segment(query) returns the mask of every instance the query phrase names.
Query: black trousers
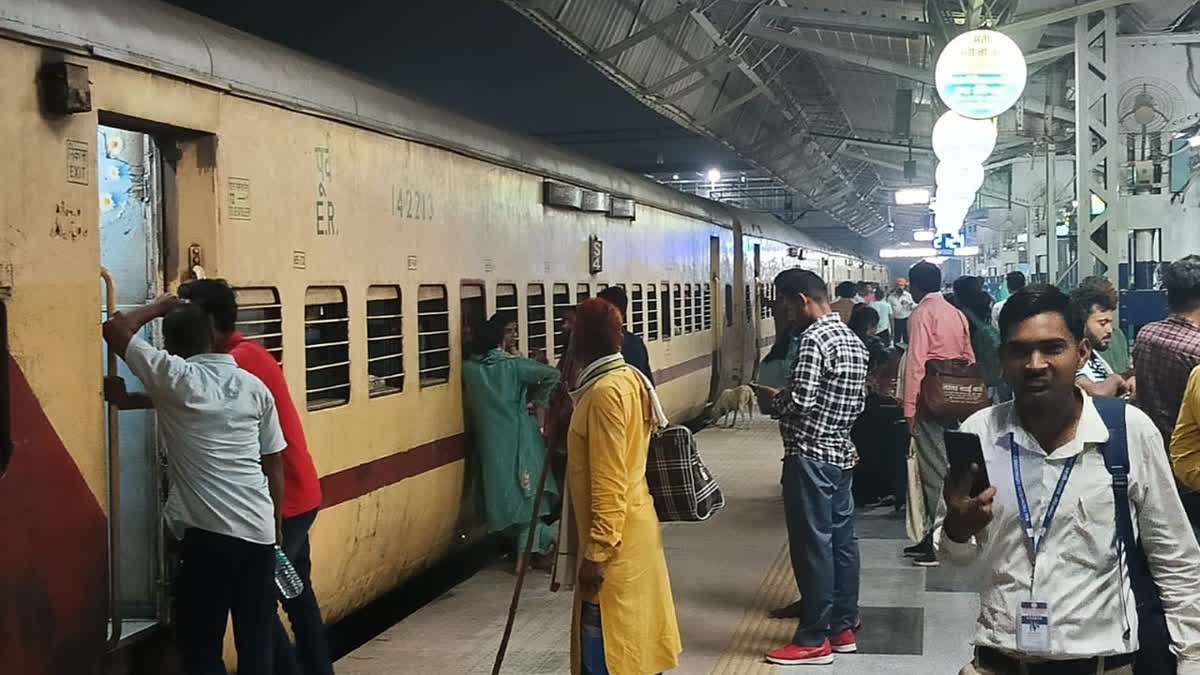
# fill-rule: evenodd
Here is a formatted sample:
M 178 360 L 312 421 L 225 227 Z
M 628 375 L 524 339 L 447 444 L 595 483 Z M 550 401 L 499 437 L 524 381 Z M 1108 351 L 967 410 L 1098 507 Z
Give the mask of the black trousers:
M 908 340 L 908 331 L 907 326 L 908 322 L 908 318 L 902 319 L 897 318 L 893 319 L 894 329 L 894 333 L 893 338 L 896 343 L 900 343 L 907 344 Z
M 296 639 L 294 649 L 277 614 L 274 619 L 275 675 L 333 675 L 333 671 L 325 629 L 316 597 L 311 584 L 311 563 L 308 533 L 318 513 L 314 510 L 283 520 L 283 550 L 291 562 L 304 585 L 304 590 L 295 599 L 280 599 Z
M 228 675 L 222 657 L 227 621 L 231 613 L 240 675 L 272 675 L 274 666 L 273 626 L 276 621 L 276 596 L 273 545 L 255 543 L 194 528 L 186 531 L 181 547 L 181 564 L 177 588 L 177 634 L 184 672 L 190 675 Z

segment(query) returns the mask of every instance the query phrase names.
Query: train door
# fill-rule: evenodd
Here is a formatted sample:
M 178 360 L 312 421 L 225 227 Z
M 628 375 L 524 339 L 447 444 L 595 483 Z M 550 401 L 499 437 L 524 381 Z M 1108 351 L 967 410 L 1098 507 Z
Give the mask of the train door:
M 165 492 L 153 410 L 116 411 L 111 408 L 106 423 L 106 454 L 110 473 L 109 520 L 111 531 L 109 552 L 110 590 L 116 608 L 109 633 L 126 642 L 165 619 L 165 567 L 161 513 Z M 100 235 L 100 263 L 105 281 L 101 294 L 100 320 L 105 320 L 112 309 L 124 310 L 145 304 L 165 288 L 163 257 L 162 165 L 159 149 L 151 135 L 100 125 L 97 144 Z M 108 355 L 106 347 L 100 357 L 107 357 L 106 374 L 113 365 L 132 391 L 142 387 L 123 361 Z M 157 322 L 144 327 L 139 334 L 149 342 L 161 344 Z
M 710 325 L 714 328 L 711 332 L 711 347 L 712 359 L 709 401 L 715 401 L 721 390 L 722 380 L 722 348 L 726 331 L 724 294 L 721 276 L 720 240 L 719 236 L 710 236 L 710 253 L 708 286 L 711 290 L 710 295 L 711 301 L 706 309 L 709 313 Z
M 750 333 L 748 350 L 752 357 L 751 369 L 752 377 L 750 381 L 756 381 L 758 374 L 758 366 L 761 355 L 762 318 L 761 301 L 762 275 L 761 244 L 753 244 L 753 279 L 749 286 L 750 294 L 747 300 L 750 309 L 749 313 Z
M 486 292 L 482 281 L 470 280 L 463 280 L 460 286 L 460 333 L 463 359 L 467 356 L 470 342 L 473 338 L 474 328 L 481 325 L 487 318 Z
M 463 483 L 462 503 L 455 529 L 462 541 L 466 541 L 484 517 L 482 492 L 481 471 L 478 452 L 469 423 L 464 425 L 464 447 L 466 459 Z M 464 361 L 469 357 L 471 344 L 476 329 L 482 326 L 488 317 L 484 282 L 476 280 L 462 280 L 460 284 L 460 338 L 462 348 L 461 357 Z

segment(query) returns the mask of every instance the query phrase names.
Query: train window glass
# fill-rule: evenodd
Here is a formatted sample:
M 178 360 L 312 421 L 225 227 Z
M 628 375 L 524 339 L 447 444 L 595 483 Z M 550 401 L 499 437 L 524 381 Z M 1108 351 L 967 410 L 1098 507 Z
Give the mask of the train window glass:
M 497 314 L 505 318 L 506 322 L 517 322 L 519 313 L 519 304 L 517 286 L 514 284 L 498 284 L 496 294 L 496 306 Z M 520 340 L 518 336 L 517 346 L 519 349 Z
M 236 328 L 245 338 L 259 343 L 274 357 L 277 362 L 282 363 L 283 346 L 282 341 L 281 306 L 276 288 L 237 288 L 235 292 L 238 308 Z
M 579 283 L 576 287 L 576 304 L 581 303 L 589 298 L 590 298 L 590 288 L 588 283 Z
M 334 407 L 347 403 L 350 397 L 348 316 L 345 290 L 340 287 L 309 287 L 306 292 L 305 305 L 305 360 L 307 409 L 311 411 Z
M 680 284 L 675 284 L 674 287 L 673 297 L 674 335 L 679 336 L 683 334 L 684 330 L 684 308 L 682 296 L 682 288 Z
M 732 284 L 726 284 L 724 288 L 724 309 L 725 327 L 732 327 L 733 323 L 733 316 L 734 312 L 733 307 Z
M 745 284 L 744 289 L 745 313 L 747 324 L 753 319 L 753 306 L 752 301 L 751 288 L 749 284 Z
M 597 293 L 604 290 L 608 287 L 608 284 L 604 283 L 598 283 L 597 286 Z
M 546 304 L 544 284 L 528 284 L 527 289 L 527 328 L 530 353 L 536 354 L 545 350 L 547 345 Z
M 766 297 L 766 286 L 761 282 L 757 282 L 757 293 L 759 305 L 759 316 L 761 320 L 765 320 L 768 316 L 768 305 Z
M 656 284 L 651 283 L 646 286 L 647 300 L 647 317 L 646 321 L 647 329 L 647 337 L 648 341 L 656 341 L 659 336 L 659 322 L 658 299 L 657 288 Z
M 402 334 L 402 295 L 399 287 L 394 285 L 376 285 L 368 287 L 366 313 L 369 397 L 383 396 L 402 392 L 404 385 L 403 343 Z
M 696 329 L 696 307 L 691 300 L 691 283 L 684 283 L 683 288 L 683 329 L 684 333 L 690 333 Z
M 418 330 L 419 376 L 420 388 L 448 383 L 450 378 L 450 325 L 449 308 L 446 287 L 442 285 L 421 285 L 418 290 Z
M 703 300 L 702 305 L 702 322 L 703 330 L 708 331 L 712 329 L 712 310 L 711 283 L 705 283 L 703 286 L 702 296 Z
M 645 301 L 643 295 L 643 288 L 641 284 L 631 284 L 632 328 L 632 332 L 640 337 L 645 335 Z
M 660 331 L 664 340 L 670 340 L 672 335 L 673 311 L 673 307 L 678 307 L 672 303 L 671 298 L 670 285 L 666 283 L 662 283 L 660 290 L 660 295 L 662 306 L 662 311 L 660 317 Z
M 626 290 L 626 284 L 622 283 L 618 283 L 617 285 L 616 283 L 616 287 L 621 289 L 622 290 Z
M 566 334 L 563 329 L 563 315 L 566 309 L 573 307 L 571 300 L 570 289 L 569 285 L 565 283 L 555 283 L 553 287 L 553 319 L 554 341 L 554 352 L 556 356 L 562 356 L 566 350 Z

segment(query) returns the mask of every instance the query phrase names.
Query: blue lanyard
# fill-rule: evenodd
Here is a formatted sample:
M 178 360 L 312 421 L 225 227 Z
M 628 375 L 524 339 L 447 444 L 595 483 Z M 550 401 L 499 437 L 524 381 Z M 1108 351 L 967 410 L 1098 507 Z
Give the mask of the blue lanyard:
M 1072 457 L 1065 463 L 1052 496 L 1047 506 L 1039 537 L 1034 530 L 1029 506 L 1023 486 L 1021 473 L 1019 448 L 1015 442 L 1013 434 L 1010 433 L 1010 445 L 1014 483 L 1019 510 L 1029 549 L 1035 566 L 1037 554 L 1041 551 L 1066 485 L 1079 456 Z

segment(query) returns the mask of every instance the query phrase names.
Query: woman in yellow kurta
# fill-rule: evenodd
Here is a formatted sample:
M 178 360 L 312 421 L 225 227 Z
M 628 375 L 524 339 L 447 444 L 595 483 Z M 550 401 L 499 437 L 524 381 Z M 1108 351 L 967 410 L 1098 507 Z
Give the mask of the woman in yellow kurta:
M 658 519 L 644 474 L 650 433 L 656 421 L 653 396 L 642 375 L 621 359 L 622 330 L 620 314 L 605 300 L 591 299 L 579 305 L 573 342 L 579 364 L 584 364 L 572 397 L 576 402 L 568 433 L 567 481 L 579 539 L 579 570 L 572 635 L 572 672 L 578 675 L 650 675 L 675 668 L 681 647 Z

